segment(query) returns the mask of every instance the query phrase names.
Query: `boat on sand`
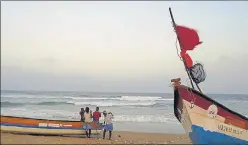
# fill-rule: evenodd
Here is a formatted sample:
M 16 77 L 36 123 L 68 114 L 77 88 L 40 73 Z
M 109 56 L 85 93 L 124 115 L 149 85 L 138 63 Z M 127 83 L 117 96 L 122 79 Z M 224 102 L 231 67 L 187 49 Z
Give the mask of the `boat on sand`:
M 45 135 L 85 135 L 86 133 L 83 127 L 84 122 L 78 121 L 73 121 L 57 120 L 41 119 L 27 118 L 23 117 L 5 116 L 1 115 L 1 131 L 3 132 L 18 133 L 26 134 Z M 98 132 L 102 130 L 103 126 L 102 125 L 92 121 L 91 125 L 92 127 L 91 134 L 98 134 Z
M 183 62 L 185 69 L 190 80 L 191 86 L 186 86 L 181 84 L 181 78 L 172 79 L 171 81 L 174 89 L 174 113 L 176 117 L 181 124 L 191 140 L 192 144 L 248 144 L 248 118 L 243 115 L 236 112 L 227 107 L 204 94 L 200 89 L 199 84 L 205 80 L 206 76 L 203 65 L 199 63 L 193 64 L 193 62 L 187 51 L 193 50 L 196 46 L 201 44 L 202 42 L 199 41 L 199 36 L 195 30 L 184 26 L 180 26 L 176 24 L 174 18 L 172 14 L 171 8 L 169 8 L 170 14 L 172 21 L 173 26 L 178 40 L 181 52 L 178 54 L 180 58 Z

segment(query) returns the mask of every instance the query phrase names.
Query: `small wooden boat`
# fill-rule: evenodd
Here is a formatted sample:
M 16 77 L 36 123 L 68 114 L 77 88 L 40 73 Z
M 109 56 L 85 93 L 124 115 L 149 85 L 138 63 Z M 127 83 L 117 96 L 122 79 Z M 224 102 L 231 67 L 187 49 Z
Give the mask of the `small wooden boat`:
M 16 133 L 32 134 L 49 135 L 85 135 L 85 131 L 83 127 L 84 122 L 78 121 L 68 121 L 58 120 L 38 119 L 20 117 L 6 116 L 1 115 L 1 131 L 5 132 Z M 103 126 L 94 122 L 91 123 L 92 129 L 91 134 L 97 134 L 101 129 L 102 131 Z
M 190 28 L 185 27 L 176 25 L 170 7 L 169 9 L 172 20 L 174 29 L 177 35 L 178 40 L 181 50 L 181 54 L 180 56 L 183 62 L 192 86 L 190 87 L 181 85 L 180 78 L 170 80 L 173 84 L 174 92 L 174 113 L 179 122 L 181 123 L 184 129 L 189 136 L 193 144 L 248 144 L 248 118 L 228 108 L 207 96 L 203 94 L 198 84 L 204 81 L 206 76 L 203 67 L 200 63 L 193 64 L 193 62 L 189 55 L 185 52 L 188 50 L 193 50 L 196 46 L 200 44 L 198 35 L 196 31 Z M 196 86 L 198 90 L 194 87 Z

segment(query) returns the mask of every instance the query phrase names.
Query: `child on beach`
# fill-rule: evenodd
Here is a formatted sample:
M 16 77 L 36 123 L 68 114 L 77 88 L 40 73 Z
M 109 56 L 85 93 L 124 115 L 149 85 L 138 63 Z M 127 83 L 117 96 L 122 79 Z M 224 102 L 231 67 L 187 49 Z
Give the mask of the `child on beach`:
M 88 109 L 90 108 L 88 107 L 86 107 L 84 115 L 85 121 L 83 128 L 86 130 L 86 134 L 87 138 L 90 138 L 91 132 L 91 128 L 92 128 L 90 124 L 92 121 L 92 111 Z
M 99 120 L 101 116 L 101 113 L 99 111 L 99 107 L 96 107 L 96 111 L 94 112 L 93 113 L 93 121 L 97 123 L 99 123 Z
M 105 139 L 106 130 L 107 131 L 109 131 L 109 140 L 111 140 L 112 130 L 113 132 L 113 126 L 112 119 L 114 119 L 114 117 L 112 113 L 110 112 L 106 114 L 106 112 L 104 113 L 105 119 L 104 118 L 105 122 L 104 120 L 105 123 L 103 135 L 103 139 Z

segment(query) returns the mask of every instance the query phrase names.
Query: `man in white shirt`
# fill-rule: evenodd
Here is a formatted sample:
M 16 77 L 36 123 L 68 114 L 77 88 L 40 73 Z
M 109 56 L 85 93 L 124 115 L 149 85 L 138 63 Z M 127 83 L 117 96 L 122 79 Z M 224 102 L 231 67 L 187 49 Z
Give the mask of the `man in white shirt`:
M 109 140 L 111 140 L 112 130 L 113 132 L 113 126 L 112 119 L 114 119 L 114 117 L 112 113 L 110 112 L 108 113 L 107 113 L 105 118 L 104 121 L 105 123 L 103 135 L 103 139 L 105 139 L 105 135 L 106 131 L 109 131 Z

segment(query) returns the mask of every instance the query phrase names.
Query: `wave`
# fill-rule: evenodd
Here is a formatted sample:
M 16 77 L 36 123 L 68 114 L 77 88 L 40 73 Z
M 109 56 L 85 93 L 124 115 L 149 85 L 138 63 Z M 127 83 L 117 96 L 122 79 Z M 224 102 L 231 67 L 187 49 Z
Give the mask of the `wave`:
M 146 96 L 128 96 L 112 97 L 74 97 L 68 96 L 70 97 L 64 97 L 67 98 L 74 100 L 113 100 L 128 101 L 172 101 L 175 99 L 171 98 L 164 98 L 160 97 Z
M 1 106 L 4 107 L 13 107 L 17 106 L 32 105 L 56 105 L 69 104 L 66 102 L 44 102 L 30 103 L 26 103 L 22 102 L 24 103 L 17 102 L 13 102 L 5 101 L 6 102 L 1 102 Z
M 240 101 L 242 100 L 228 100 L 227 103 L 247 103 L 248 101 L 248 99 L 244 100 Z
M 53 119 L 60 120 L 58 119 L 69 120 L 80 120 L 80 115 L 79 117 L 78 113 L 74 113 L 69 111 L 57 110 L 50 110 L 46 109 L 34 110 L 28 109 L 24 110 L 20 108 L 21 109 L 12 109 L 4 110 L 0 113 L 3 115 L 7 115 L 11 114 L 11 116 L 15 116 L 26 117 L 44 119 Z M 114 118 L 113 121 L 116 122 L 129 122 L 156 123 L 161 123 L 172 122 L 176 123 L 178 122 L 176 118 L 172 115 L 167 116 L 155 114 L 153 115 L 141 115 L 143 114 L 132 115 L 114 114 Z
M 85 102 L 69 101 L 59 102 L 50 102 L 46 101 L 42 102 L 21 102 L 23 103 L 18 102 L 14 102 L 4 101 L 6 102 L 1 102 L 1 106 L 4 107 L 13 107 L 17 106 L 34 105 L 51 105 L 49 106 L 56 105 L 73 105 L 80 106 L 85 105 L 96 106 L 103 107 L 120 106 L 152 106 L 156 104 L 156 102 L 148 101 L 150 102 L 145 101 L 147 102 L 109 102 L 107 101 L 103 102 L 99 101 Z
M 117 122 L 145 122 L 158 123 L 173 122 L 177 122 L 177 119 L 173 117 L 174 118 L 169 118 L 165 116 L 159 115 L 116 115 L 113 120 Z
M 97 101 L 93 102 L 82 102 L 68 101 L 67 103 L 73 104 L 76 105 L 87 105 L 96 106 L 103 107 L 118 106 L 151 106 L 156 104 L 156 102 L 101 102 Z
M 36 105 L 58 105 L 67 104 L 69 103 L 63 102 L 39 102 L 41 103 L 36 103 Z M 35 104 L 35 103 L 34 102 L 34 104 Z
M 45 96 L 41 95 L 43 96 L 37 95 L 1 95 L 1 98 L 28 98 L 32 99 L 39 98 L 44 98 L 51 99 L 62 98 L 58 96 L 47 96 L 43 95 Z
M 68 96 L 70 97 L 63 97 L 66 98 L 74 100 L 106 100 L 117 99 L 115 98 L 100 97 L 74 97 Z
M 1 95 L 1 97 L 8 98 L 27 98 L 32 99 L 36 98 L 51 99 L 63 99 L 80 100 L 111 100 L 128 101 L 173 101 L 173 98 L 164 98 L 156 96 L 116 96 L 100 97 L 86 96 L 82 97 L 70 96 L 50 96 L 28 95 Z
M 12 107 L 25 105 L 22 103 L 14 103 L 6 101 L 7 102 L 1 102 L 1 107 Z
M 149 96 L 120 96 L 122 97 L 118 99 L 120 100 L 131 101 L 160 101 L 173 100 L 173 98 L 166 98 L 166 99 L 161 97 L 157 97 L 153 96 L 155 97 L 151 96 L 153 97 Z

